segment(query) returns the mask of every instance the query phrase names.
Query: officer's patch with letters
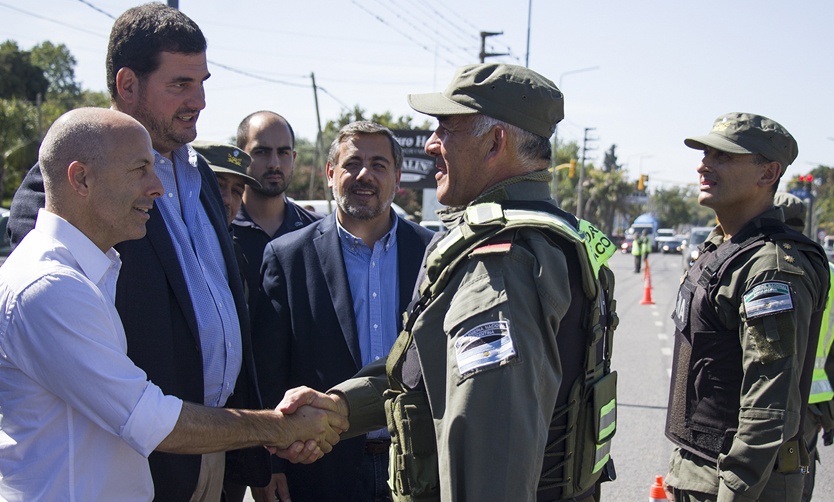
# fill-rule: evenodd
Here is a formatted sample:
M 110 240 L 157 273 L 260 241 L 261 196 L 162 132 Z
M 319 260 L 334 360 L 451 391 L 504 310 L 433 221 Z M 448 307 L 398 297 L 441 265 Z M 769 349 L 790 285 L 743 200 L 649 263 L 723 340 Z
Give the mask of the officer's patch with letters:
M 794 310 L 794 305 L 790 285 L 784 282 L 772 281 L 759 284 L 751 288 L 743 294 L 743 304 L 745 315 L 748 320 L 760 317 Z
M 459 337 L 455 343 L 455 353 L 460 374 L 465 375 L 486 367 L 496 366 L 516 356 L 516 352 L 512 338 L 510 334 L 509 321 L 501 320 L 478 325 Z

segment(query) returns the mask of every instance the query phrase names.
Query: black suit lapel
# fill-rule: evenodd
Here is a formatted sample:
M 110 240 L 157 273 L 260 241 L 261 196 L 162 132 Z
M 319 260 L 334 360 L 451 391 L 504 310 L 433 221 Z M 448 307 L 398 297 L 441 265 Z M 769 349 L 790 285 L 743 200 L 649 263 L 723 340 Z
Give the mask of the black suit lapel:
M 155 204 L 149 212 L 150 218 L 146 225 L 147 231 L 146 236 L 155 252 L 168 280 L 174 295 L 179 303 L 195 342 L 199 345 L 200 341 L 196 318 L 185 278 L 167 226 L 157 204 Z
M 332 213 L 319 227 L 322 234 L 313 241 L 339 324 L 350 352 L 358 369 L 362 367 L 362 362 L 355 317 L 353 302 L 342 255 L 341 247 L 335 222 L 335 217 Z

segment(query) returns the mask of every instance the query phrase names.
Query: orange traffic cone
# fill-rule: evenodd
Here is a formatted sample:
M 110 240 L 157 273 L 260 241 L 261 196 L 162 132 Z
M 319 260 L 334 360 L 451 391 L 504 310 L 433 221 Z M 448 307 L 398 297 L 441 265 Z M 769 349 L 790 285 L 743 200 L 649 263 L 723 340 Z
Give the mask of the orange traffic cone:
M 665 493 L 663 486 L 663 477 L 657 474 L 655 483 L 650 487 L 650 493 L 649 502 L 664 501 L 668 500 Z
M 642 301 L 639 303 L 642 305 L 650 304 L 654 304 L 651 294 L 651 278 L 650 273 L 648 269 L 648 262 L 646 265 L 645 283 L 644 290 L 644 295 Z

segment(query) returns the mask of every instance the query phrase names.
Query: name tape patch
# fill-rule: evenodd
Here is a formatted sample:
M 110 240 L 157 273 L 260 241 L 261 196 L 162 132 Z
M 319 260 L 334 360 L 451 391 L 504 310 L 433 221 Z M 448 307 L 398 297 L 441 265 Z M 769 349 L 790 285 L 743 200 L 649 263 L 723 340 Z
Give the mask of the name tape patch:
M 747 318 L 750 319 L 783 312 L 794 310 L 791 290 L 789 284 L 782 282 L 777 282 L 773 281 L 760 284 L 753 287 L 743 295 L 743 306 Z
M 455 349 L 458 368 L 462 376 L 481 368 L 497 365 L 516 356 L 516 352 L 510 332 L 509 321 L 503 320 L 478 325 L 459 337 L 455 344 Z

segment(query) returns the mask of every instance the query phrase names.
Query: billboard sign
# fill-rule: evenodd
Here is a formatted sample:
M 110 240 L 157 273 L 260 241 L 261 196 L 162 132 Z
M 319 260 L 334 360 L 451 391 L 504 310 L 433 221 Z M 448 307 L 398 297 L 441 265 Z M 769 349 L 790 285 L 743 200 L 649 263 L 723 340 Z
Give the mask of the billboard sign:
M 435 174 L 437 170 L 435 166 L 435 159 L 424 152 L 424 145 L 433 132 L 429 130 L 392 130 L 403 151 L 404 159 L 400 185 L 405 188 L 422 189 L 427 188 L 436 189 Z

